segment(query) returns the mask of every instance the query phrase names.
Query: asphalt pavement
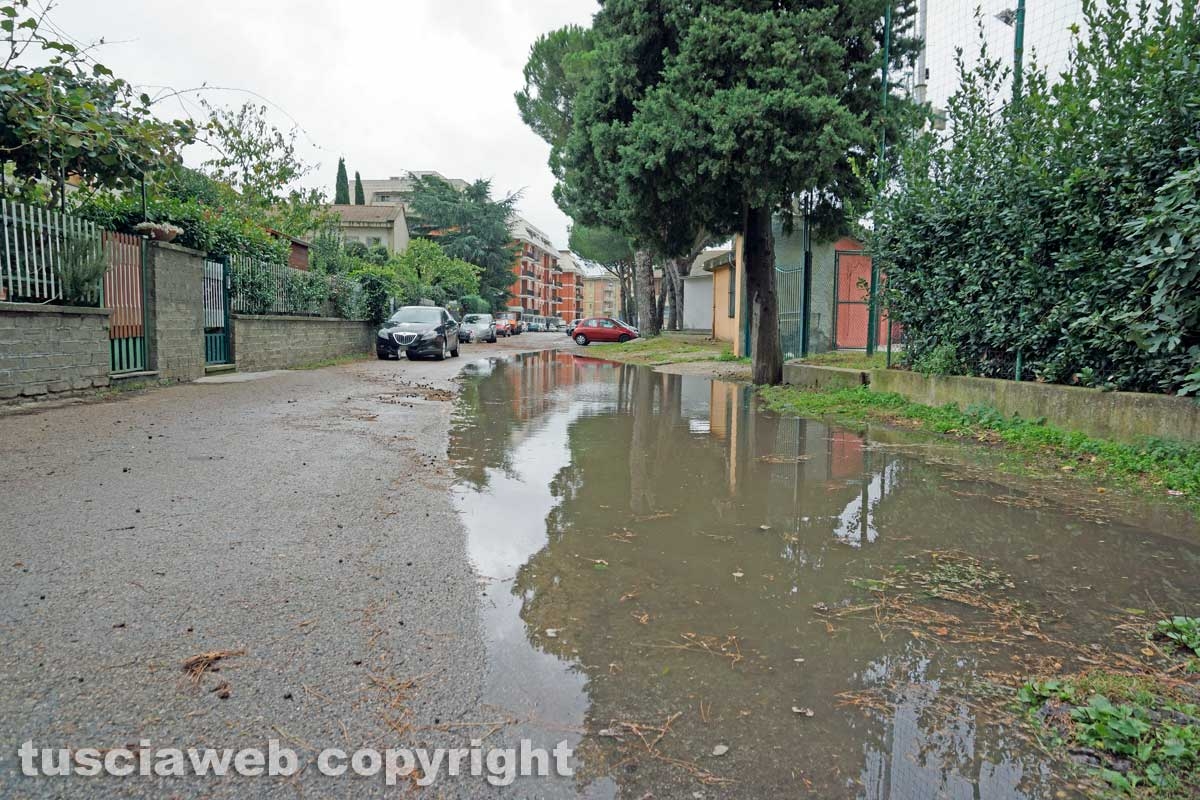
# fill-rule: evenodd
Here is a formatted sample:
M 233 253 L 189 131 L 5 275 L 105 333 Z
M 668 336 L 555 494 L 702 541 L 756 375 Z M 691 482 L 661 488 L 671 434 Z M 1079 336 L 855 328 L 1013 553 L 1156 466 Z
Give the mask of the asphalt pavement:
M 0 797 L 397 797 L 379 778 L 323 777 L 306 760 L 325 747 L 463 746 L 468 729 L 455 724 L 477 718 L 485 660 L 478 610 L 479 582 L 467 558 L 465 533 L 451 505 L 447 439 L 457 373 L 469 360 L 500 352 L 573 346 L 563 334 L 528 334 L 491 345 L 463 345 L 461 358 L 442 361 L 362 361 L 318 370 L 241 375 L 49 409 L 0 414 Z M 40 748 L 197 747 L 265 747 L 271 738 L 299 752 L 306 767 L 292 778 L 23 777 L 16 750 L 26 740 Z M 474 797 L 495 793 L 478 778 L 439 783 L 433 796 Z

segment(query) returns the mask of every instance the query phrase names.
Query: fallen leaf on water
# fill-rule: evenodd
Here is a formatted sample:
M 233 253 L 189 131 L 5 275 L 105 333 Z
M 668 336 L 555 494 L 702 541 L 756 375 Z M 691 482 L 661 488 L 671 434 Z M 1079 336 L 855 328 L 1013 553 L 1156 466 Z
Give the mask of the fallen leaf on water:
M 739 571 L 738 572 L 734 572 L 733 571 L 732 576 L 736 578 L 740 578 L 744 577 L 744 573 Z

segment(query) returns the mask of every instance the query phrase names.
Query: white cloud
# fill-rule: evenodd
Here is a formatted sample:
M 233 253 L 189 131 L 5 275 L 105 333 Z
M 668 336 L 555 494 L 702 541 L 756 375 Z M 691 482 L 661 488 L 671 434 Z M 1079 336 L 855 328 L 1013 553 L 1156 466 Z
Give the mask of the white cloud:
M 185 89 L 205 84 L 253 91 L 274 103 L 273 122 L 290 128 L 289 115 L 303 128 L 303 155 L 322 167 L 308 182 L 331 193 L 338 156 L 345 156 L 351 176 L 356 169 L 366 178 L 388 177 L 409 169 L 433 169 L 452 177 L 492 179 L 496 193 L 524 190 L 521 212 L 565 248 L 567 219 L 552 202 L 547 146 L 522 124 L 511 95 L 522 85 L 521 70 L 533 40 L 542 33 L 569 23 L 587 24 L 598 5 L 593 0 L 122 0 L 60 0 L 52 19 L 77 40 L 109 40 L 96 57 L 134 84 Z M 195 95 L 162 104 L 162 113 L 170 117 L 197 111 Z M 237 106 L 250 97 L 240 92 L 206 92 L 211 102 Z

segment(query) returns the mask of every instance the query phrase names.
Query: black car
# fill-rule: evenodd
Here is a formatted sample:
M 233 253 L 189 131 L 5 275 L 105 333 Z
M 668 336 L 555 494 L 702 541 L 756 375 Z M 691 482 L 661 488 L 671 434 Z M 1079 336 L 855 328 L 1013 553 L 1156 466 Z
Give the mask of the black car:
M 377 334 L 376 352 L 379 359 L 398 358 L 402 350 L 410 360 L 429 355 L 441 360 L 449 356 L 457 357 L 459 353 L 458 324 L 445 308 L 431 306 L 407 306 L 399 309 L 385 322 Z

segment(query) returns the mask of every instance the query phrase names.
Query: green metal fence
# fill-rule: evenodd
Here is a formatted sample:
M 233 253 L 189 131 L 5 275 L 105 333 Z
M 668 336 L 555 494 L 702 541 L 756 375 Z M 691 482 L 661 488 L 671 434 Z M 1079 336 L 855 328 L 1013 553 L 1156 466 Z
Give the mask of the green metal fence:
M 236 256 L 228 260 L 228 272 L 230 292 L 230 309 L 237 313 L 337 317 L 350 318 L 356 309 L 361 290 L 357 282 L 346 277 L 307 271 L 245 257 Z

